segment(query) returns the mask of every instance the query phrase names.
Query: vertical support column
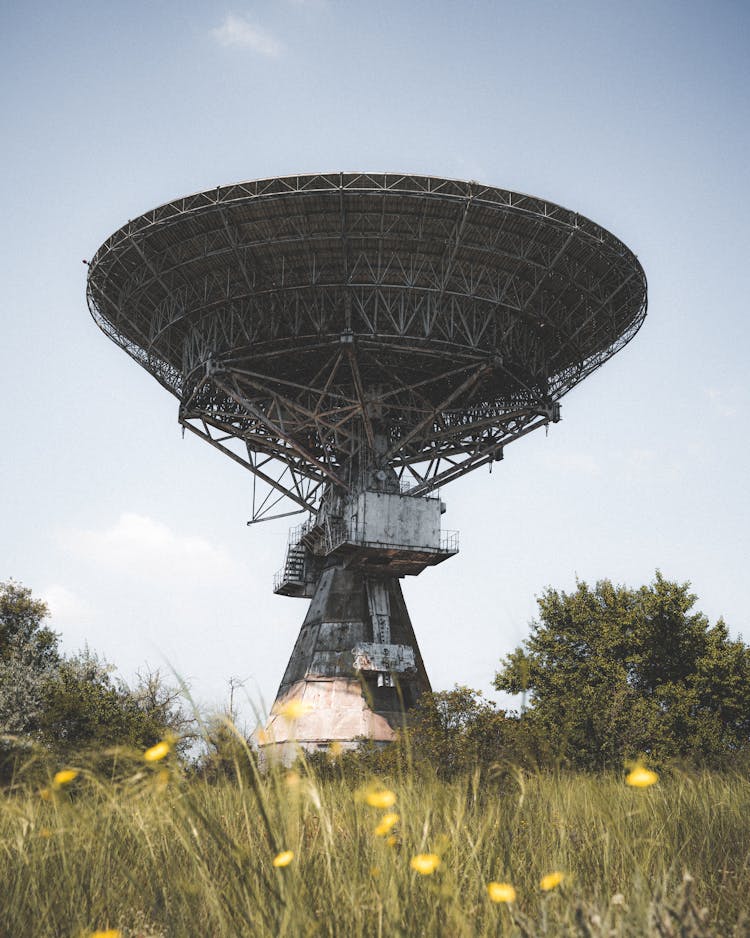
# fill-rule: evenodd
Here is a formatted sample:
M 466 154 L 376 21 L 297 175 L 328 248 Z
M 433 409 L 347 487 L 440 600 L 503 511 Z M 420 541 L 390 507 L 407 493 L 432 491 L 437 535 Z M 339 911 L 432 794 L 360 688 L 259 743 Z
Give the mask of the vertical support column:
M 389 593 L 386 581 L 382 578 L 366 577 L 365 581 L 369 613 L 372 622 L 373 640 L 375 644 L 389 645 L 391 641 L 390 612 L 390 604 Z M 393 686 L 393 678 L 390 673 L 378 672 L 378 687 Z
M 373 628 L 373 641 L 377 643 L 389 644 L 391 640 L 390 617 L 390 602 L 389 595 L 384 578 L 366 577 L 366 585 L 368 606 Z

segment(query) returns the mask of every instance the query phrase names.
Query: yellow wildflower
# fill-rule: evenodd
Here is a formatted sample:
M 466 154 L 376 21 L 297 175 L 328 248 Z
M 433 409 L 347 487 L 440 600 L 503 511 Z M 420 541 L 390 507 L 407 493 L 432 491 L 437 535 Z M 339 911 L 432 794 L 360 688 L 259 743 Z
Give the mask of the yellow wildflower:
M 301 781 L 301 777 L 297 772 L 293 770 L 289 770 L 285 775 L 285 784 L 291 788 L 295 788 L 300 785 Z
M 389 813 L 384 815 L 374 830 L 375 836 L 383 837 L 389 834 L 391 830 L 400 820 L 399 815 L 395 813 Z
M 418 854 L 411 858 L 410 865 L 412 869 L 422 875 L 431 875 L 441 865 L 441 858 L 436 854 Z
M 657 782 L 659 777 L 657 773 L 642 766 L 636 766 L 626 777 L 626 783 L 632 787 L 643 788 L 649 787 Z
M 287 850 L 281 852 L 275 856 L 272 862 L 273 866 L 277 868 L 280 868 L 288 866 L 294 858 L 294 854 L 292 850 Z
M 563 873 L 559 871 L 555 871 L 542 877 L 540 881 L 540 888 L 544 891 L 550 891 L 554 889 L 562 883 L 565 877 Z
M 91 934 L 90 938 L 122 938 L 122 932 L 118 929 L 109 929 L 105 930 L 98 930 L 92 933 Z
M 74 780 L 79 774 L 77 770 L 73 769 L 66 769 L 57 772 L 53 779 L 53 787 L 58 788 L 68 784 Z
M 497 903 L 510 903 L 516 901 L 516 891 L 514 887 L 508 883 L 490 882 L 487 886 L 488 895 L 491 901 Z
M 376 789 L 372 788 L 366 792 L 364 797 L 367 804 L 372 807 L 380 809 L 386 809 L 392 807 L 397 801 L 396 795 L 393 791 L 386 789 Z
M 143 757 L 146 762 L 156 762 L 161 760 L 167 756 L 171 750 L 172 746 L 171 742 L 167 740 L 163 740 L 145 750 Z
M 313 711 L 312 705 L 301 700 L 297 699 L 291 699 L 282 705 L 278 712 L 281 716 L 288 720 L 293 721 L 298 719 Z

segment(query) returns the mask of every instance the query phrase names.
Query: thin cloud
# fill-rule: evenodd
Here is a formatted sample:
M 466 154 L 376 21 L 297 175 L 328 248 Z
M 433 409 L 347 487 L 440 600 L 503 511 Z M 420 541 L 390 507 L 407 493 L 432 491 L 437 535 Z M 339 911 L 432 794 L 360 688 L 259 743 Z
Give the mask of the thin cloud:
M 211 29 L 211 34 L 215 41 L 225 47 L 234 47 L 247 49 L 265 57 L 277 57 L 281 52 L 283 47 L 271 34 L 255 25 L 244 17 L 231 14 L 227 14 L 220 26 Z
M 102 568 L 129 570 L 147 578 L 181 577 L 187 575 L 214 576 L 234 571 L 235 563 L 225 550 L 198 536 L 177 534 L 162 523 L 146 516 L 133 513 L 123 513 L 112 526 L 103 530 L 70 530 L 62 535 L 63 545 L 74 554 Z
M 53 584 L 41 591 L 41 596 L 48 605 L 53 621 L 53 627 L 67 626 L 72 623 L 77 624 L 90 621 L 93 615 L 93 610 L 88 602 L 70 589 L 60 584 Z

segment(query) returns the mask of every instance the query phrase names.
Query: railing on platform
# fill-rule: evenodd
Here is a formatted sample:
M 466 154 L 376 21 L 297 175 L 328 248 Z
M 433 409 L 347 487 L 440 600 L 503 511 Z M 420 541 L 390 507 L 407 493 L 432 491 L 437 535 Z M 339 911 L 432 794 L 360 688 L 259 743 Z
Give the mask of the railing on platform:
M 327 520 L 325 530 L 326 553 L 330 553 L 345 544 L 351 544 L 356 546 L 440 554 L 454 554 L 459 552 L 459 532 L 455 530 L 440 531 L 439 545 L 435 547 L 430 546 L 366 540 L 358 534 L 355 525 L 340 521 L 334 522 Z

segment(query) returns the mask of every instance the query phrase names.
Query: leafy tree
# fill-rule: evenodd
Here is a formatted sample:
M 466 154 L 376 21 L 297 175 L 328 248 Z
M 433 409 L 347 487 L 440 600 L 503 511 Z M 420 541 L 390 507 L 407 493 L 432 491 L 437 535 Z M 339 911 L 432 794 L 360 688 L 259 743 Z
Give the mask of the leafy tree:
M 740 640 L 732 640 L 722 619 L 712 627 L 704 614 L 692 610 L 696 601 L 688 585 L 668 581 L 657 571 L 654 582 L 634 590 L 602 580 L 593 589 L 581 581 L 572 594 L 549 589 L 538 599 L 540 619 L 531 623 L 531 636 L 504 660 L 494 682 L 497 690 L 531 694 L 531 707 L 521 718 L 548 739 L 559 761 L 584 768 L 619 767 L 624 760 L 646 754 L 655 759 L 687 758 L 716 765 L 731 759 L 741 750 L 750 748 L 750 649 Z
M 64 658 L 59 651 L 57 634 L 45 625 L 49 612 L 45 603 L 32 597 L 31 590 L 11 580 L 0 584 L 0 777 L 11 778 L 19 756 L 23 757 L 32 743 L 39 750 L 50 750 L 60 757 L 115 746 L 146 748 L 169 732 L 187 737 L 193 723 L 182 707 L 180 690 L 169 685 L 158 671 L 143 671 L 132 689 L 114 674 L 114 667 L 86 649 L 78 655 Z M 180 744 L 183 748 L 189 744 L 186 739 Z
M 237 729 L 230 714 L 211 715 L 204 726 L 202 740 L 204 748 L 194 765 L 195 772 L 207 780 L 213 782 L 223 778 L 241 779 L 250 780 L 257 769 L 257 751 L 253 750 L 251 741 L 246 739 Z
M 122 684 L 139 709 L 146 714 L 162 728 L 182 740 L 180 748 L 189 745 L 189 741 L 198 738 L 196 717 L 187 710 L 185 705 L 187 689 L 184 685 L 177 686 L 169 682 L 159 669 L 152 669 L 147 666 L 136 674 L 136 683 L 132 688 Z
M 41 669 L 59 660 L 58 648 L 58 635 L 42 623 L 50 614 L 45 602 L 32 598 L 31 590 L 11 580 L 0 584 L 0 660 L 6 660 L 16 654 L 20 654 L 36 667 Z
M 179 735 L 190 723 L 178 702 L 179 691 L 166 685 L 158 672 L 150 672 L 140 678 L 135 690 L 114 676 L 114 667 L 87 649 L 77 655 L 64 659 L 46 683 L 44 709 L 40 733 L 50 747 L 61 753 L 72 754 L 90 750 L 105 751 L 108 747 L 121 746 L 143 749 L 153 744 L 168 733 Z
M 423 694 L 410 715 L 409 738 L 415 756 L 433 766 L 439 777 L 448 779 L 479 766 L 487 767 L 503 757 L 509 734 L 504 712 L 497 710 L 492 702 L 484 699 L 482 692 L 457 684 L 452 690 Z
M 30 590 L 11 580 L 0 584 L 0 735 L 29 734 L 37 729 L 44 705 L 44 684 L 59 663 L 58 635 L 43 624 L 49 613 L 46 603 L 33 598 Z

